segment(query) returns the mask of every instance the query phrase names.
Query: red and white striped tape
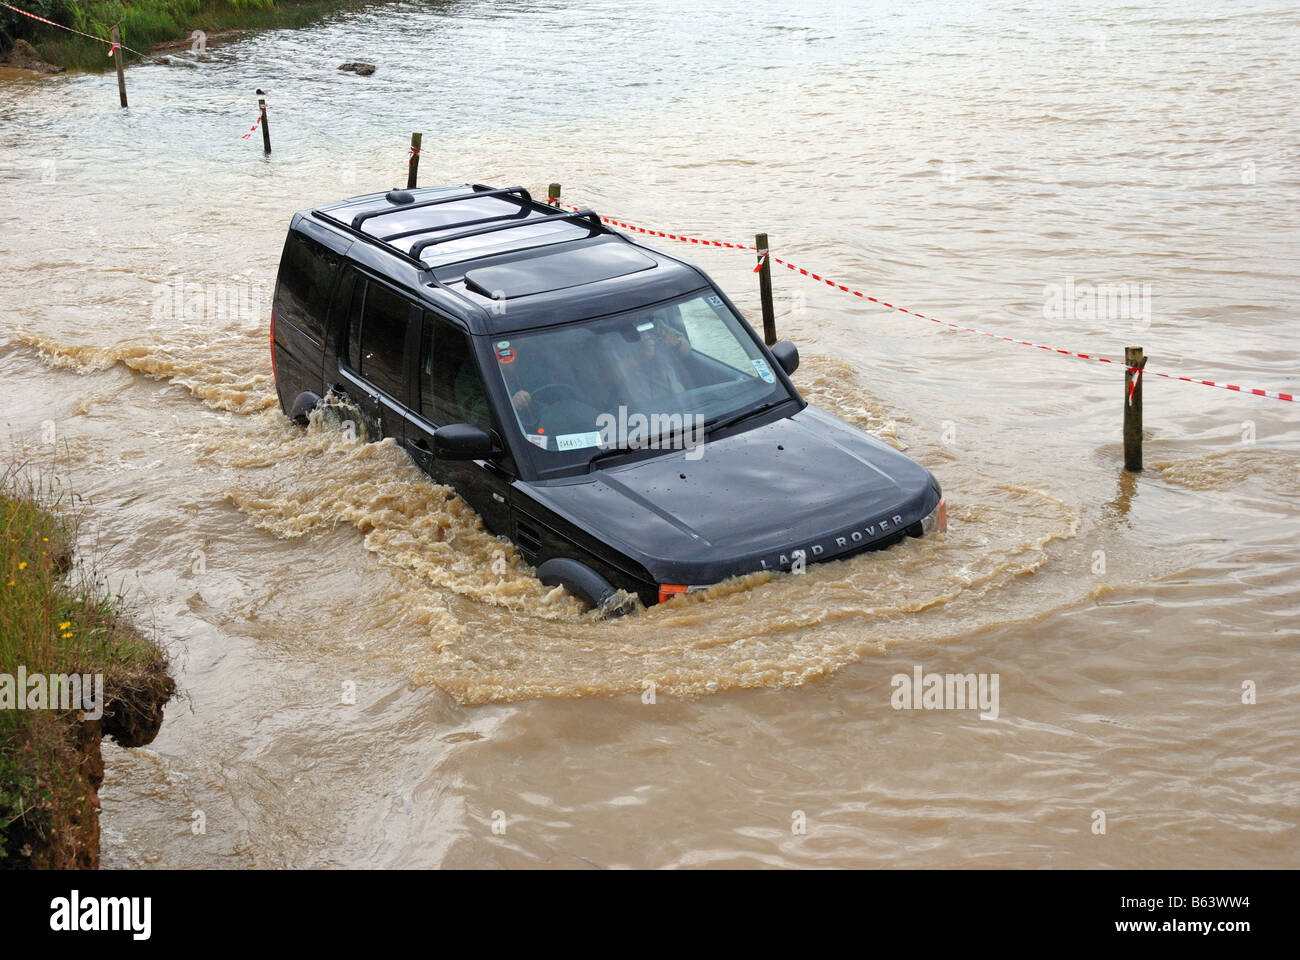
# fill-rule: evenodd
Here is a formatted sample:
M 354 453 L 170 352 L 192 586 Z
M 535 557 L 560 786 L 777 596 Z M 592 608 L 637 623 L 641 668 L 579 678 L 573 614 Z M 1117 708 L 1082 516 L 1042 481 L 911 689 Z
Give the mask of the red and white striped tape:
M 1001 341 L 1032 347 L 1060 355 L 1120 366 L 1125 362 L 1087 353 L 1048 346 L 1022 339 L 982 330 L 929 316 L 877 298 L 770 254 L 753 246 L 684 236 L 643 227 L 602 216 L 601 222 L 644 235 L 700 245 L 754 252 L 761 256 L 755 272 L 762 268 L 762 257 L 769 256 L 771 261 L 833 288 L 884 307 L 957 330 L 976 334 Z M 1154 376 L 1291 402 L 1297 401 L 1294 394 L 1267 390 L 1155 371 L 1146 371 Z M 1133 390 L 1144 368 L 1128 368 L 1134 372 Z M 579 207 L 561 203 L 557 198 L 551 198 L 552 205 L 564 206 L 576 211 Z
M 112 56 L 116 49 L 120 48 L 143 58 L 159 63 L 166 62 L 135 50 L 123 44 L 115 44 L 110 40 L 83 32 L 45 18 L 0 0 L 0 6 L 36 21 L 99 42 L 109 45 L 108 57 Z
M 1142 366 L 1135 368 L 1129 368 L 1133 374 L 1130 383 L 1128 397 L 1128 405 L 1133 406 L 1134 397 L 1140 381 L 1143 370 Z

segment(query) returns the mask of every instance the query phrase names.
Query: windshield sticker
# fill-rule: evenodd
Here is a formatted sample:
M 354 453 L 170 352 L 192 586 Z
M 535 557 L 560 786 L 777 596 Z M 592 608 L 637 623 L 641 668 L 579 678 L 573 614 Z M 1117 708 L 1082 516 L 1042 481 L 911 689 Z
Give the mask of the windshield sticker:
M 752 361 L 754 367 L 762 380 L 768 383 L 774 383 L 775 379 L 774 375 L 764 359 L 755 357 Z
M 527 440 L 542 449 L 547 449 L 547 437 L 543 435 L 525 434 Z
M 508 364 L 514 361 L 516 354 L 514 350 L 510 347 L 509 341 L 500 341 L 495 346 L 495 350 L 498 361 L 502 364 Z
M 719 308 L 723 306 L 721 298 L 716 295 L 709 295 L 706 300 L 711 306 Z
M 561 451 L 565 450 L 582 449 L 596 446 L 601 443 L 602 435 L 598 430 L 592 432 L 561 435 L 556 435 L 556 449 Z

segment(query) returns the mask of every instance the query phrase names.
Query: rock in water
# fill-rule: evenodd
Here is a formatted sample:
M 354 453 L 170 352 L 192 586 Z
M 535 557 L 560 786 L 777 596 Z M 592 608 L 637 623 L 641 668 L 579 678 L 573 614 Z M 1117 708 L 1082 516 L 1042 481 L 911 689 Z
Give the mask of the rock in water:
M 16 39 L 11 50 L 8 55 L 0 64 L 11 67 L 47 74 L 62 73 L 66 71 L 65 67 L 55 65 L 42 60 L 36 50 L 26 41 L 22 39 Z
M 340 65 L 337 69 L 344 71 L 354 72 L 358 75 L 363 76 L 368 76 L 375 72 L 375 65 L 367 62 L 347 62 Z

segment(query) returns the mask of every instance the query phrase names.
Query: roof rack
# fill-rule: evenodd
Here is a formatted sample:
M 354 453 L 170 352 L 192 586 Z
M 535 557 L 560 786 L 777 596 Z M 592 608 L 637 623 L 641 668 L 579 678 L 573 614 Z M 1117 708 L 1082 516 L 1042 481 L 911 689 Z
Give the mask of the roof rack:
M 515 223 L 500 223 L 475 229 L 462 231 L 442 237 L 431 237 L 416 242 L 410 249 L 408 256 L 422 263 L 421 255 L 425 249 L 444 243 L 481 235 L 513 229 L 522 226 L 546 222 L 586 220 L 592 230 L 599 232 L 605 229 L 597 213 L 589 208 L 572 213 L 559 214 L 546 218 L 522 220 Z
M 524 187 L 493 189 L 475 183 L 469 193 L 451 195 L 423 201 L 390 206 L 362 212 L 356 215 L 351 222 L 351 227 L 358 231 L 366 221 L 376 217 L 475 198 L 516 195 L 526 205 L 532 202 L 531 195 Z
M 420 258 L 421 252 L 429 247 L 445 242 L 530 224 L 562 220 L 589 219 L 591 230 L 604 230 L 598 215 L 590 209 L 566 214 L 533 200 L 527 190 L 521 187 L 495 189 L 474 183 L 469 193 L 460 193 L 435 199 L 363 212 L 348 222 L 322 209 L 312 209 L 311 214 L 356 238 L 377 247 L 422 270 L 430 269 L 431 265 Z M 387 236 L 382 236 L 366 232 L 358 226 L 373 216 L 485 196 L 513 196 L 520 201 L 520 213 L 481 218 L 458 224 L 450 224 L 439 227 L 428 226 Z M 427 238 L 414 244 L 409 251 L 391 242 L 404 237 L 501 220 L 514 220 L 509 223 L 499 223 L 470 230 L 461 230 L 443 237 Z M 534 212 L 547 214 L 542 217 L 527 217 Z

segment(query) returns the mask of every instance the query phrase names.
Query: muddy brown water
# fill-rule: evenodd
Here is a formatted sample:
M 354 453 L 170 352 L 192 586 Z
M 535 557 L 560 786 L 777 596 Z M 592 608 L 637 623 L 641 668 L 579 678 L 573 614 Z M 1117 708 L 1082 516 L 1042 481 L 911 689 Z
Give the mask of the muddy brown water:
M 357 446 L 326 421 L 295 428 L 278 412 L 268 359 L 266 310 L 287 220 L 296 209 L 402 182 L 410 130 L 423 130 L 422 183 L 564 184 L 566 198 L 648 227 L 743 243 L 766 229 L 778 254 L 880 298 L 960 324 L 1112 357 L 1141 342 L 1154 369 L 1295 391 L 1300 224 L 1294 10 L 1278 2 L 1209 9 L 1040 4 L 746 6 L 745 18 L 719 3 L 666 4 L 652 19 L 620 21 L 619 3 L 384 7 L 213 48 L 192 66 L 131 68 L 131 109 L 116 111 L 113 77 L 0 78 L 1 368 L 8 452 L 56 475 L 82 499 L 107 577 L 167 642 L 183 694 L 150 748 L 106 751 L 105 866 L 1293 866 L 1297 865 L 1300 413 L 1292 404 L 1147 377 L 1147 472 L 1121 473 L 1119 370 L 946 329 L 777 270 L 778 327 L 805 356 L 795 381 L 811 400 L 894 444 L 936 472 L 950 501 L 950 533 L 788 576 L 757 575 L 614 622 L 597 622 L 547 587 L 459 501 L 425 479 L 392 442 Z M 924 672 L 998 675 L 998 718 L 963 710 L 894 710 L 892 676 Z M 1148 285 L 1149 315 L 1043 309 L 1065 283 Z M 745 254 L 676 245 L 710 272 L 754 318 L 758 291 Z M 270 90 L 273 155 L 247 139 L 257 85 Z M 351 58 L 379 64 L 369 79 L 334 70 Z

